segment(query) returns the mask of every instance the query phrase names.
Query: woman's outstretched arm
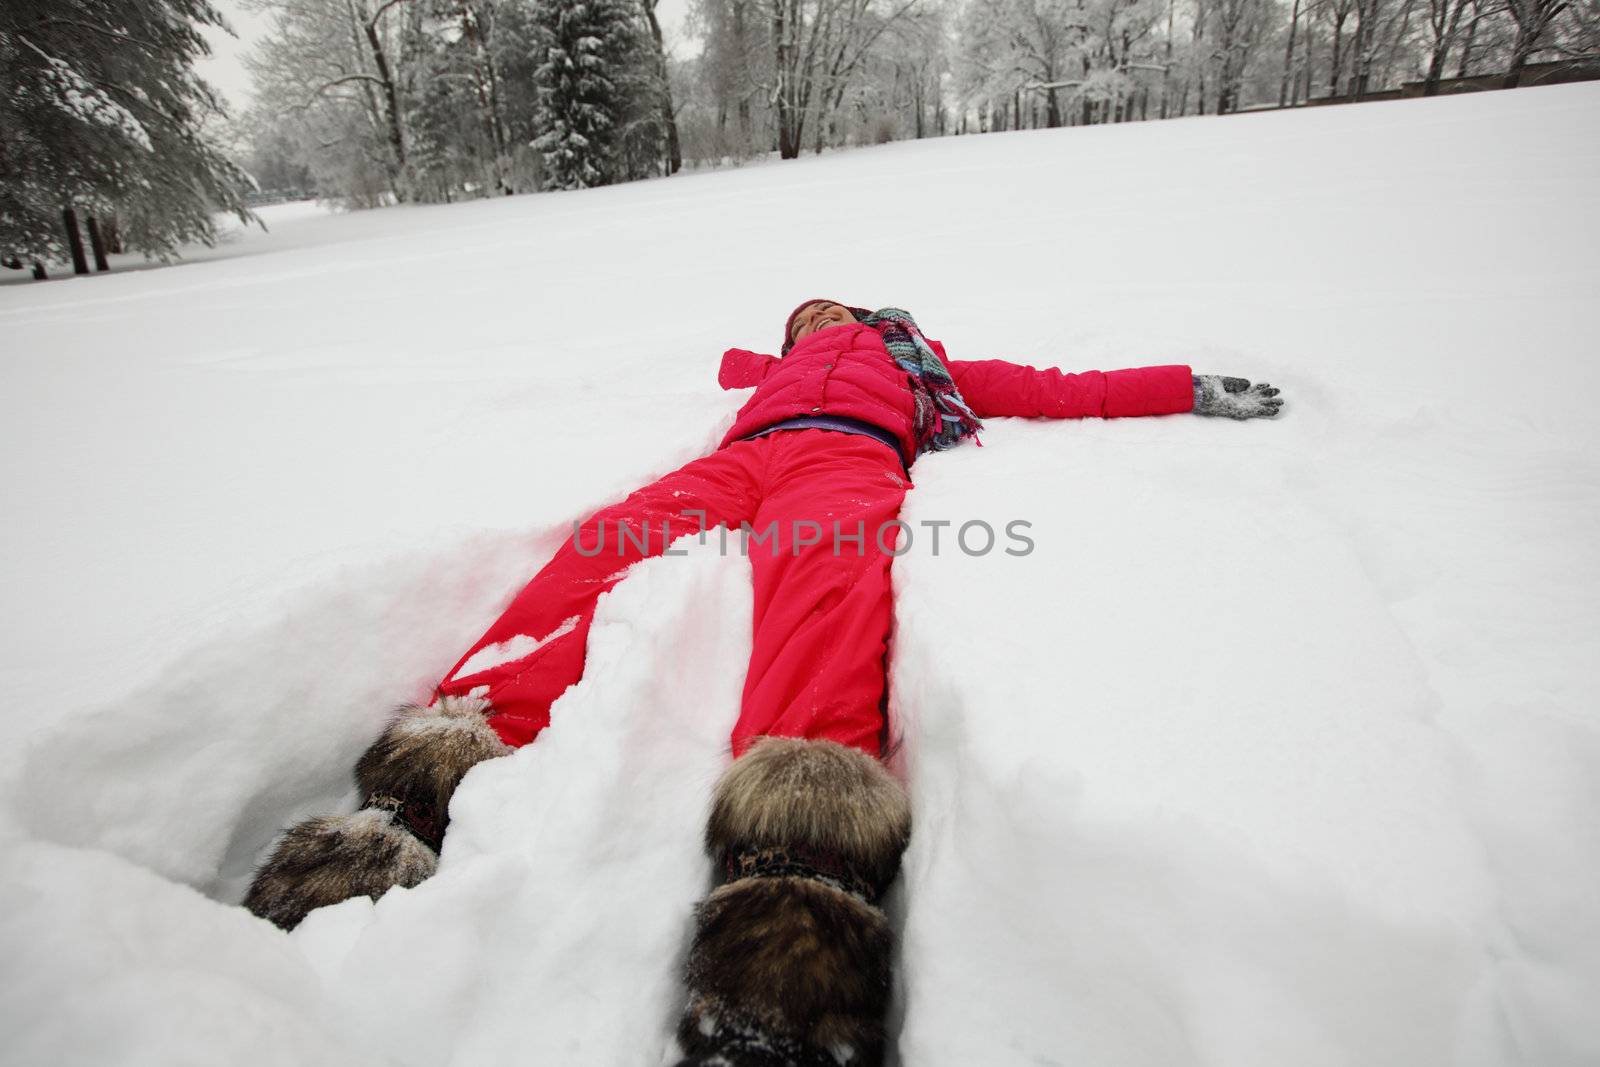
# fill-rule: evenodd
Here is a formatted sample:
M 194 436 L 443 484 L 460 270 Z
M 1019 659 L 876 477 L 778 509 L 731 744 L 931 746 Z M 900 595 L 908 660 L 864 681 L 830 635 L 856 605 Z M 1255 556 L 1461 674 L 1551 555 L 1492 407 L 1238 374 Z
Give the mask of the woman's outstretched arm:
M 1118 417 L 1171 414 L 1192 411 L 1195 399 L 1190 368 L 1182 365 L 1161 366 L 1102 372 L 1067 373 L 1053 368 L 1040 369 L 1001 360 L 951 361 L 946 364 L 963 398 L 980 418 L 1008 416 L 1057 418 Z
M 965 401 L 980 418 L 1009 416 L 1061 418 L 1146 416 L 1192 412 L 1203 415 L 1223 415 L 1238 419 L 1275 416 L 1282 405 L 1277 390 L 1264 383 L 1253 385 L 1245 379 L 1193 374 L 1188 365 L 1166 365 L 1101 372 L 1068 373 L 1052 368 L 1041 369 L 1000 360 L 945 361 Z M 930 342 L 943 358 L 943 345 Z

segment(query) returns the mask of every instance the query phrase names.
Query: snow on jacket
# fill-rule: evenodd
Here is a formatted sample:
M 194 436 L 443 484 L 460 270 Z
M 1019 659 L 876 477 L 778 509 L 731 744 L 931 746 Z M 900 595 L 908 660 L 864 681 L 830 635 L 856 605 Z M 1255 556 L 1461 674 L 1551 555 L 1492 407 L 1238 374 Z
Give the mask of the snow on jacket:
M 717 380 L 723 389 L 756 388 L 723 441 L 722 447 L 781 421 L 800 416 L 825 414 L 862 420 L 890 431 L 899 441 L 906 463 L 916 458 L 912 396 L 906 372 L 893 362 L 877 330 L 859 323 L 821 329 L 800 340 L 784 358 L 731 348 L 724 355 Z M 949 361 L 940 342 L 930 340 L 969 406 L 980 418 L 1010 416 L 1059 418 L 1144 416 L 1189 412 L 1193 405 L 1192 372 L 1185 364 L 1100 372 L 1067 373 L 995 360 Z

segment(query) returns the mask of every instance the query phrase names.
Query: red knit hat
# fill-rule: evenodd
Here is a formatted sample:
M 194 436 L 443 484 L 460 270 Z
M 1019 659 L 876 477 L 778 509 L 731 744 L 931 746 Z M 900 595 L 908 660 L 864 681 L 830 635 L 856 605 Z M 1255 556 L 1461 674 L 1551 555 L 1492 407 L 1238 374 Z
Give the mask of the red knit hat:
M 780 354 L 786 354 L 793 346 L 794 342 L 791 338 L 791 332 L 796 316 L 805 309 L 815 304 L 820 303 L 838 304 L 846 308 L 859 322 L 872 313 L 868 310 L 843 304 L 830 298 L 812 298 L 803 302 L 794 309 L 786 320 L 784 328 L 784 338 Z

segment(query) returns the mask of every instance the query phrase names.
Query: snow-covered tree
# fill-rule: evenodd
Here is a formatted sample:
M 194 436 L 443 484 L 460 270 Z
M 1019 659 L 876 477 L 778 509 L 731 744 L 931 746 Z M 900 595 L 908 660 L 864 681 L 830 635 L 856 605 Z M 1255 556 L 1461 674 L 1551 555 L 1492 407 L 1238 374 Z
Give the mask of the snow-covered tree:
M 875 143 L 904 138 L 919 138 L 946 132 L 947 111 L 943 91 L 945 79 L 951 69 L 946 6 L 921 0 L 915 5 L 881 14 L 869 10 L 863 17 L 862 26 L 869 31 L 852 50 L 858 55 L 853 71 L 847 63 L 842 70 L 843 77 L 830 77 L 825 81 L 835 87 L 823 99 L 830 104 L 816 127 L 816 145 L 848 143 Z
M 406 42 L 417 34 L 423 15 L 421 0 L 244 0 L 255 12 L 272 18 L 271 28 L 255 45 L 245 60 L 254 82 L 260 128 L 274 127 L 301 145 L 301 160 L 316 173 L 320 186 L 354 207 L 412 198 L 410 132 L 407 127 L 407 111 L 414 72 Z
M 497 43 L 503 10 L 514 11 L 517 5 L 487 0 L 430 0 L 421 10 L 427 13 L 406 36 L 401 58 L 407 77 L 406 125 L 413 142 L 411 163 L 419 195 L 426 199 L 452 199 L 457 190 L 499 195 L 519 191 Z
M 771 83 L 767 71 L 772 58 L 765 39 L 765 22 L 760 0 L 689 0 L 689 27 L 702 41 L 701 53 L 688 73 L 694 117 L 690 124 L 701 142 L 698 155 L 712 159 L 738 158 L 770 150 L 772 139 L 766 130 L 768 97 L 764 86 Z
M 1000 128 L 1018 122 L 1023 94 L 1042 93 L 1048 110 L 1047 126 L 1062 125 L 1062 105 L 1069 95 L 1067 88 L 1083 78 L 1082 49 L 1088 31 L 1087 8 L 1076 0 L 969 0 L 959 25 L 961 58 L 959 82 L 964 98 L 985 113 L 985 128 L 988 113 L 998 105 Z M 1009 103 L 1013 117 L 1005 118 Z
M 1241 91 L 1248 65 L 1265 30 L 1268 14 L 1267 0 L 1214 0 L 1212 7 L 1214 17 L 1212 43 L 1218 68 L 1216 74 L 1216 114 L 1237 110 L 1241 103 Z M 1362 11 L 1376 10 L 1383 0 L 1360 0 L 1366 4 Z M 1370 47 L 1363 55 L 1363 72 L 1370 63 Z M 1363 26 L 1370 23 L 1371 17 L 1363 19 Z
M 1516 27 L 1516 35 L 1504 85 L 1511 89 L 1519 84 L 1523 67 L 1535 53 L 1548 46 L 1551 23 L 1570 6 L 1570 0 L 1506 0 L 1506 7 Z
M 653 60 L 642 25 L 637 0 L 536 0 L 534 9 L 537 104 L 535 126 L 542 131 L 533 144 L 542 154 L 548 188 L 571 189 L 599 186 L 638 175 L 638 144 L 630 139 L 659 137 L 659 101 L 651 91 Z
M 0 254 L 40 259 L 58 255 L 77 241 L 76 211 L 83 210 L 91 219 L 115 217 L 124 243 L 157 258 L 169 257 L 186 241 L 215 239 L 213 213 L 220 210 L 251 218 L 242 201 L 249 180 L 204 133 L 204 122 L 225 112 L 215 93 L 194 73 L 193 62 L 209 53 L 201 26 L 226 27 L 220 13 L 206 0 L 10 0 L 0 5 Z
M 1574 0 L 1565 11 L 1565 20 L 1558 28 L 1558 50 L 1561 55 L 1570 58 L 1600 58 L 1600 0 Z

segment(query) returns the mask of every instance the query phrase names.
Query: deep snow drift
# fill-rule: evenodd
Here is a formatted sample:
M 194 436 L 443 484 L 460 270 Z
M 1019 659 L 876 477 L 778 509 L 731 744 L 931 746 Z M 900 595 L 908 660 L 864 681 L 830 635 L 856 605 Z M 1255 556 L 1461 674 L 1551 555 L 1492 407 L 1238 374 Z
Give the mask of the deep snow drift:
M 538 743 L 474 771 L 458 795 L 440 874 L 418 889 L 321 911 L 289 937 L 231 905 L 277 827 L 352 802 L 347 769 L 395 703 L 422 695 L 583 512 L 710 448 L 742 398 L 715 388 L 724 347 L 774 348 L 784 313 L 805 295 L 907 306 L 956 359 L 996 356 L 1079 369 L 1177 361 L 1278 383 L 1291 405 L 1277 423 L 991 421 L 983 444 L 923 459 L 906 520 L 1031 522 L 1031 556 L 920 547 L 899 561 L 892 707 L 918 823 L 892 910 L 905 933 L 894 1029 L 906 1067 L 985 1064 L 1205 1065 L 1578 1064 L 1600 1058 L 1600 835 L 1596 835 L 1600 359 L 1594 333 L 1600 278 L 1600 86 L 1585 85 L 1308 111 L 921 142 L 604 190 L 341 217 L 290 212 L 205 263 L 0 290 L 5 749 L 0 938 L 6 1063 L 649 1064 L 667 1054 L 689 910 L 711 873 L 696 848 L 709 785 L 723 764 L 749 638 L 747 565 L 708 546 L 641 566 L 601 605 L 588 670 Z

